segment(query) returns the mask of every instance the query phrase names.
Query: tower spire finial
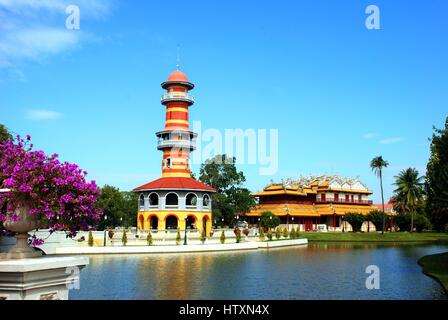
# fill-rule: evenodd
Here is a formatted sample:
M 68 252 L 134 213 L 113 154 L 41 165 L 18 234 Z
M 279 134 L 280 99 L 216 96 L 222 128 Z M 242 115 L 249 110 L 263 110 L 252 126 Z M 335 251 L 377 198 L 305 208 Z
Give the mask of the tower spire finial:
M 177 65 L 176 63 L 177 70 L 180 70 L 180 45 L 178 45 L 177 48 Z

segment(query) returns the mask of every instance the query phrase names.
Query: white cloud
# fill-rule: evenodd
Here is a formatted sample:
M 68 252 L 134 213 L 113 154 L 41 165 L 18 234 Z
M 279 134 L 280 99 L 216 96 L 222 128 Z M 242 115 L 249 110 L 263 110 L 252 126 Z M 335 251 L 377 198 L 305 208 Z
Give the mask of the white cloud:
M 42 109 L 32 109 L 27 112 L 27 118 L 31 120 L 39 121 L 48 120 L 55 120 L 60 118 L 64 115 L 62 113 L 54 111 Z
M 379 141 L 380 144 L 385 144 L 383 145 L 392 144 L 399 143 L 404 141 L 404 138 L 398 137 L 393 137 L 395 138 L 390 138 L 384 139 Z
M 76 5 L 80 8 L 81 20 L 81 30 L 67 30 L 65 24 L 67 16 L 65 9 L 74 1 L 68 0 L 0 0 L 0 69 L 11 68 L 18 68 L 23 61 L 34 61 L 41 62 L 49 57 L 75 48 L 82 42 L 93 37 L 83 32 L 82 27 L 84 19 L 102 19 L 110 14 L 112 0 L 75 0 Z
M 379 136 L 379 134 L 375 132 L 369 132 L 371 133 L 367 133 L 363 135 L 363 138 L 366 139 L 372 139 Z

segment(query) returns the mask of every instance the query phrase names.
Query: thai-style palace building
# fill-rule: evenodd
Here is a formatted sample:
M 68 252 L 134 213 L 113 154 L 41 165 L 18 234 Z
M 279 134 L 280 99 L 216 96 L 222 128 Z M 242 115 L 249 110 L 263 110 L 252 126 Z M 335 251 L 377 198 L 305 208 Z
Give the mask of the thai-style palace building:
M 352 179 L 335 176 L 312 176 L 308 178 L 301 177 L 297 180 L 289 179 L 280 183 L 272 183 L 265 187 L 263 191 L 254 194 L 258 199 L 258 206 L 247 214 L 250 224 L 257 224 L 260 217 L 263 212 L 268 211 L 279 217 L 283 225 L 293 225 L 303 231 L 313 231 L 320 230 L 323 226 L 330 231 L 342 231 L 345 226 L 347 231 L 352 228 L 342 218 L 348 213 L 357 213 L 366 214 L 375 209 L 369 197 L 372 193 L 358 178 Z
M 211 233 L 212 223 L 212 209 L 211 194 L 216 191 L 211 187 L 192 178 L 190 170 L 190 153 L 195 150 L 197 134 L 189 130 L 189 108 L 194 104 L 195 100 L 189 93 L 194 87 L 185 74 L 178 69 L 171 74 L 166 81 L 162 83 L 162 87 L 166 92 L 161 99 L 161 103 L 166 107 L 166 117 L 164 129 L 156 133 L 158 140 L 158 149 L 164 153 L 161 163 L 162 177 L 139 187 L 133 190 L 139 194 L 139 210 L 137 220 L 138 230 L 157 230 L 195 228 L 201 232 L 205 227 L 207 235 Z

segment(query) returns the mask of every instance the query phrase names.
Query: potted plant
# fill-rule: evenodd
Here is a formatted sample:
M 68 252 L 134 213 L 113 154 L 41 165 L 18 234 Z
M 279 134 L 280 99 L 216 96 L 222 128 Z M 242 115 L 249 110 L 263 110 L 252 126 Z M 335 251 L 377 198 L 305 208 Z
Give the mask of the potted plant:
M 6 140 L 0 144 L 0 232 L 6 230 L 12 232 L 17 240 L 17 244 L 7 253 L 2 255 L 2 258 L 11 259 L 31 258 L 42 254 L 32 249 L 28 243 L 28 232 L 34 230 L 39 226 L 44 226 L 50 230 L 50 234 L 56 231 L 65 231 L 68 238 L 75 238 L 78 232 L 91 230 L 100 218 L 102 214 L 96 205 L 96 198 L 100 192 L 95 182 L 86 182 L 87 173 L 74 164 L 60 162 L 57 155 L 48 156 L 42 151 L 33 151 L 33 146 L 30 142 L 31 137 L 27 136 L 26 141 L 18 135 L 15 140 Z M 37 238 L 34 234 L 31 238 L 31 246 L 35 247 L 43 244 L 43 240 Z

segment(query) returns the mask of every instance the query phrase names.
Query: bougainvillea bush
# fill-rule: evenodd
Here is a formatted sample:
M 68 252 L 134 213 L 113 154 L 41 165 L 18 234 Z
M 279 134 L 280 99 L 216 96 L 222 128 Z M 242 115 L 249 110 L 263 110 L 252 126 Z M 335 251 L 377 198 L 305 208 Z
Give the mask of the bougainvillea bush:
M 68 237 L 72 238 L 76 236 L 78 231 L 84 231 L 91 230 L 96 225 L 102 214 L 96 205 L 96 199 L 100 192 L 95 182 L 86 182 L 87 173 L 74 164 L 59 161 L 57 153 L 48 157 L 43 151 L 34 151 L 30 135 L 23 139 L 18 135 L 15 140 L 6 140 L 0 144 L 0 189 L 10 189 L 5 193 L 0 193 L 0 231 L 4 231 L 2 222 L 6 220 L 6 213 L 9 212 L 9 219 L 20 219 L 11 215 L 16 204 L 25 198 L 31 205 L 30 215 L 35 215 L 40 224 L 49 228 L 50 234 L 56 231 L 65 231 Z M 33 246 L 42 244 L 44 240 L 33 237 Z

